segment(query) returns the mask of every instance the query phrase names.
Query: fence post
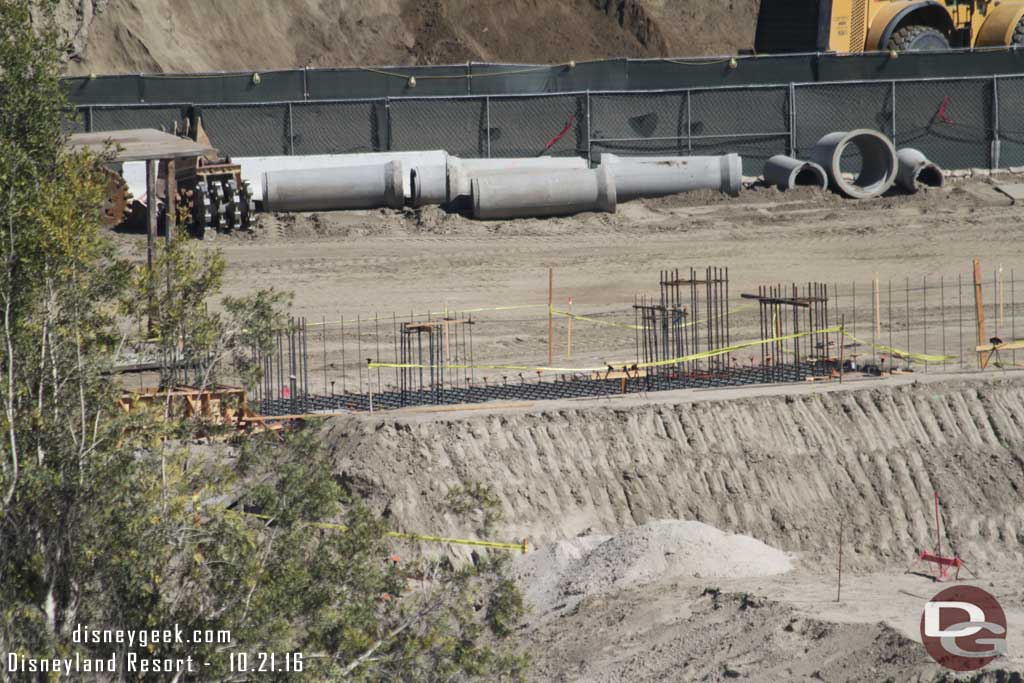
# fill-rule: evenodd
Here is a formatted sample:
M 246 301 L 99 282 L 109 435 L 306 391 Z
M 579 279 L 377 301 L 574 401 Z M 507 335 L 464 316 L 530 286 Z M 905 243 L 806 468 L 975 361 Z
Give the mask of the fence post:
M 999 94 L 998 75 L 993 75 L 992 82 L 992 133 L 990 163 L 990 168 L 995 169 L 999 168 L 1001 164 L 1000 155 L 1001 150 L 1000 131 L 999 104 Z
M 794 83 L 790 82 L 788 89 L 789 109 L 789 155 L 795 157 L 797 154 L 797 134 L 796 129 L 797 119 L 796 110 L 795 87 Z
M 490 95 L 485 96 L 485 126 L 486 148 L 486 157 L 491 158 L 491 133 L 490 110 Z
M 897 84 L 894 79 L 891 83 L 891 118 L 890 122 L 891 128 L 891 137 L 894 147 L 896 144 L 896 111 L 897 105 L 896 92 Z
M 302 71 L 303 77 L 303 100 L 309 100 L 308 75 L 308 67 L 303 67 Z
M 589 87 L 586 92 L 586 133 L 587 155 L 588 166 L 592 165 L 592 151 L 591 128 L 591 100 Z
M 385 145 L 386 151 L 392 151 L 392 127 L 390 107 L 390 98 L 384 98 L 386 128 L 385 131 Z
M 293 115 L 292 103 L 290 101 L 287 105 L 287 155 L 294 155 L 294 138 Z
M 687 148 L 687 153 L 692 153 L 692 135 L 691 128 L 692 124 L 691 117 L 691 107 L 692 91 L 688 88 L 686 91 L 686 126 Z
M 86 107 L 86 119 L 85 124 L 86 132 L 93 132 L 93 106 Z

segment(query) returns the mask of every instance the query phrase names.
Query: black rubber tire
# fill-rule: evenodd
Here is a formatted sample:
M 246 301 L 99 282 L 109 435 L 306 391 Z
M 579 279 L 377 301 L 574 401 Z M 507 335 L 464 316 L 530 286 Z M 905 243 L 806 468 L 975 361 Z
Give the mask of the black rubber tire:
M 920 25 L 911 25 L 902 27 L 893 33 L 888 42 L 887 49 L 901 52 L 943 50 L 950 48 L 948 40 L 942 32 L 932 27 Z
M 1011 45 L 1018 46 L 1024 46 L 1024 17 L 1018 21 L 1011 39 Z

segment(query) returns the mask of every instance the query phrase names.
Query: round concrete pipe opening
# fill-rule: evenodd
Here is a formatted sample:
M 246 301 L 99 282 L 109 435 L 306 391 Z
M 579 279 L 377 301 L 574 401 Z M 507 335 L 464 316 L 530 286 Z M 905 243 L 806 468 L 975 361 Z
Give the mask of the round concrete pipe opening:
M 915 182 L 930 187 L 943 187 L 944 183 L 944 175 L 941 169 L 934 164 L 929 163 L 922 166 L 915 175 Z
M 826 169 L 832 187 L 852 198 L 868 198 L 881 195 L 891 187 L 895 179 L 898 165 L 895 148 L 887 137 L 876 131 L 860 129 L 848 132 L 830 133 L 819 140 L 812 153 L 812 158 Z M 845 155 L 854 152 L 859 156 L 860 166 L 853 173 L 852 180 L 845 178 L 842 167 Z M 849 163 L 851 154 L 845 161 Z
M 827 175 L 821 167 L 815 164 L 806 164 L 796 172 L 791 184 L 792 187 L 816 187 L 820 189 L 826 189 L 828 184 Z

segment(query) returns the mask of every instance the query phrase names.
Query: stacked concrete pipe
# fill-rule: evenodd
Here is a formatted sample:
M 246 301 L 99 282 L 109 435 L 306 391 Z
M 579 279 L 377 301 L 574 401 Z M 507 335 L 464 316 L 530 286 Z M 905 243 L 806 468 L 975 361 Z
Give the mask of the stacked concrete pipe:
M 944 186 L 944 174 L 942 169 L 931 161 L 919 150 L 911 148 L 903 148 L 897 152 L 898 164 L 898 169 L 896 181 L 904 191 L 915 193 L 920 186 L 939 187 Z
M 896 177 L 898 163 L 895 149 L 892 142 L 884 135 L 876 131 L 867 129 L 829 133 L 821 138 L 811 150 L 810 158 L 825 169 L 832 188 L 848 197 L 859 199 L 864 199 L 879 196 L 892 187 Z M 851 145 L 859 151 L 862 159 L 862 165 L 858 174 L 851 181 L 844 177 L 841 166 L 842 155 Z
M 471 183 L 473 178 L 488 175 L 554 170 L 584 169 L 588 168 L 587 160 L 581 157 L 490 158 L 484 159 L 464 159 L 450 155 L 447 160 L 447 186 L 445 202 L 453 206 L 463 200 L 468 200 L 472 194 Z M 414 205 L 419 206 L 426 202 L 414 195 Z
M 478 219 L 494 219 L 567 215 L 587 211 L 615 212 L 617 200 L 615 180 L 607 165 L 592 169 L 542 169 L 495 174 L 479 175 L 471 179 L 472 215 Z
M 264 211 L 319 211 L 389 207 L 400 208 L 404 205 L 403 178 L 402 163 L 398 160 L 374 165 L 285 171 L 273 171 L 262 174 L 262 198 Z
M 828 188 L 829 181 L 827 173 L 819 164 L 809 161 L 803 161 L 784 155 L 775 155 L 768 159 L 765 165 L 763 174 L 766 183 L 776 186 L 783 190 L 788 190 L 808 186 L 823 190 Z
M 640 156 L 626 157 L 606 153 L 601 155 L 600 166 L 609 168 L 614 176 L 618 201 L 625 201 L 641 197 L 656 197 L 697 190 L 713 190 L 736 196 L 742 187 L 742 159 L 737 153 L 718 156 L 677 156 L 647 157 Z

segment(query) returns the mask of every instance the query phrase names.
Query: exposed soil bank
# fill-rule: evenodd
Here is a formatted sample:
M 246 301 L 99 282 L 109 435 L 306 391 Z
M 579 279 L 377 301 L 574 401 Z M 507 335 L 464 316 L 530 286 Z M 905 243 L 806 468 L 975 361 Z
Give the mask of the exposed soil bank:
M 535 544 L 584 534 L 609 534 L 657 519 L 691 519 L 752 537 L 810 560 L 834 556 L 840 517 L 844 516 L 849 567 L 864 570 L 907 564 L 917 548 L 934 547 L 934 491 L 940 492 L 945 549 L 950 545 L 974 568 L 1021 561 L 1024 542 L 1024 457 L 1024 378 L 1006 375 L 903 384 L 872 382 L 840 391 L 808 391 L 809 386 L 728 400 L 702 400 L 700 393 L 656 396 L 617 406 L 570 403 L 517 411 L 453 414 L 399 414 L 334 419 L 325 426 L 325 438 L 336 452 L 339 472 L 390 514 L 399 528 L 451 535 L 476 535 L 471 523 L 452 515 L 445 497 L 449 488 L 477 480 L 490 484 L 501 502 L 505 521 L 490 535 L 503 539 L 529 538 Z

